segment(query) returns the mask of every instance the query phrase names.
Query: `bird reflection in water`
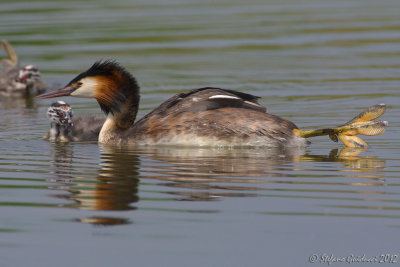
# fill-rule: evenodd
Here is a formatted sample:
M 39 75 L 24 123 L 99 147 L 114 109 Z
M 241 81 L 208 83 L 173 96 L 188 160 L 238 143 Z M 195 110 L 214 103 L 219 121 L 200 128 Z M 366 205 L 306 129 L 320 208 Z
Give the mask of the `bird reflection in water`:
M 363 173 L 374 173 L 384 169 L 386 165 L 386 161 L 375 156 L 359 156 L 368 149 L 366 148 L 355 148 L 345 147 L 340 150 L 336 148 L 331 150 L 328 156 L 314 155 L 304 155 L 297 160 L 302 161 L 310 161 L 333 162 L 340 162 L 344 163 L 344 168 L 339 169 L 343 172 L 354 172 L 360 174 L 353 174 L 352 177 L 364 177 Z M 372 178 L 379 180 L 384 180 L 384 178 L 378 175 Z
M 139 151 L 139 153 L 148 155 L 161 163 L 167 162 L 168 165 L 160 164 L 155 171 L 147 171 L 141 178 L 157 180 L 161 186 L 175 189 L 162 192 L 175 196 L 174 200 L 183 201 L 209 201 L 218 199 L 222 197 L 254 197 L 265 191 L 291 191 L 286 188 L 271 188 L 265 184 L 275 185 L 284 184 L 308 184 L 296 179 L 302 177 L 304 170 L 297 164 L 305 161 L 322 162 L 333 162 L 344 163 L 344 167 L 339 167 L 338 171 L 354 171 L 351 175 L 339 174 L 343 176 L 359 177 L 382 181 L 382 176 L 376 172 L 385 167 L 385 161 L 375 157 L 366 157 L 356 156 L 366 150 L 354 148 L 344 148 L 338 153 L 337 149 L 333 150 L 327 155 L 316 155 L 306 154 L 303 149 L 230 149 L 211 149 L 185 148 L 178 149 L 163 147 L 165 148 L 153 148 Z M 354 183 L 355 185 L 372 185 L 368 183 Z M 343 185 L 353 185 L 349 182 Z M 369 175 L 362 175 L 365 171 Z
M 62 181 L 63 185 L 57 187 L 60 189 L 66 189 L 70 194 L 62 194 L 54 195 L 55 197 L 73 200 L 76 204 L 67 206 L 71 207 L 86 210 L 121 211 L 136 209 L 131 204 L 138 201 L 138 176 L 139 160 L 137 155 L 127 153 L 119 149 L 107 148 L 102 150 L 100 168 L 96 176 L 92 178 L 81 175 L 75 175 L 78 168 L 72 166 L 80 160 L 73 157 L 73 146 L 66 144 L 54 144 L 54 159 L 53 163 L 54 173 L 58 178 L 57 183 Z M 77 221 L 99 225 L 113 225 L 130 223 L 128 219 L 115 217 L 102 216 L 76 219 Z
M 119 211 L 127 211 L 136 209 L 131 205 L 139 201 L 138 194 L 139 175 L 142 182 L 152 180 L 157 182 L 150 186 L 158 188 L 156 193 L 172 196 L 169 200 L 176 201 L 210 201 L 217 200 L 223 197 L 255 197 L 266 192 L 289 192 L 297 190 L 283 185 L 288 184 L 308 186 L 316 184 L 324 184 L 324 182 L 305 182 L 300 178 L 304 177 L 304 171 L 310 170 L 306 162 L 332 162 L 343 163 L 345 166 L 336 166 L 340 176 L 355 178 L 359 177 L 366 178 L 371 182 L 342 182 L 343 185 L 381 186 L 383 179 L 378 170 L 385 168 L 385 161 L 376 157 L 360 156 L 364 149 L 345 148 L 341 151 L 333 150 L 327 155 L 315 155 L 307 154 L 304 150 L 270 149 L 227 149 L 205 148 L 155 147 L 140 147 L 132 150 L 110 147 L 106 146 L 102 147 L 100 168 L 93 178 L 87 176 L 88 172 L 75 166 L 81 159 L 73 157 L 72 149 L 74 145 L 60 144 L 54 144 L 54 173 L 58 178 L 59 189 L 64 189 L 68 191 L 68 195 L 56 195 L 76 202 L 72 207 L 86 210 Z M 97 225 L 113 225 L 131 223 L 128 219 L 105 216 L 76 219 L 80 222 L 89 223 Z M 361 194 L 370 194 L 374 191 L 356 191 Z M 219 211 L 199 211 L 195 212 L 217 212 Z M 320 192 L 311 187 L 312 192 Z
M 136 209 L 130 204 L 138 201 L 138 177 L 139 159 L 138 155 L 133 155 L 117 148 L 105 148 L 101 154 L 101 160 L 99 174 L 94 190 L 90 188 L 87 190 L 79 190 L 79 196 L 75 199 L 79 199 L 82 205 L 82 209 L 107 210 L 125 210 Z

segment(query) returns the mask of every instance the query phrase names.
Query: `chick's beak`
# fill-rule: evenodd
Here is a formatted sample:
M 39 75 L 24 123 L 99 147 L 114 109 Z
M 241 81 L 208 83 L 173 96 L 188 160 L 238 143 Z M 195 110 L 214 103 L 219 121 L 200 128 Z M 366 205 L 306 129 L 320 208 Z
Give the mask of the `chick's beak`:
M 55 97 L 68 96 L 74 91 L 74 87 L 71 87 L 67 86 L 65 88 L 50 92 L 39 95 L 37 97 L 42 99 L 55 98 Z
M 17 78 L 16 81 L 22 83 L 26 82 L 29 77 L 29 76 L 28 72 L 27 74 L 25 74 Z

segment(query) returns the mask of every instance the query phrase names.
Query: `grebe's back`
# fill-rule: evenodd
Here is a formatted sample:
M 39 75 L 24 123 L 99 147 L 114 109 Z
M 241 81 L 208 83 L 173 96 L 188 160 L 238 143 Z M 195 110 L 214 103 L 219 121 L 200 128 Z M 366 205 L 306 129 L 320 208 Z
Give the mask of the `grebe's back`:
M 120 143 L 130 139 L 141 144 L 150 144 L 198 146 L 304 146 L 306 143 L 304 138 L 299 138 L 293 135 L 293 129 L 298 129 L 294 123 L 271 114 L 266 113 L 266 108 L 258 104 L 259 97 L 249 94 L 225 89 L 208 87 L 194 90 L 174 96 L 137 122 L 128 132 L 125 136 L 121 136 Z

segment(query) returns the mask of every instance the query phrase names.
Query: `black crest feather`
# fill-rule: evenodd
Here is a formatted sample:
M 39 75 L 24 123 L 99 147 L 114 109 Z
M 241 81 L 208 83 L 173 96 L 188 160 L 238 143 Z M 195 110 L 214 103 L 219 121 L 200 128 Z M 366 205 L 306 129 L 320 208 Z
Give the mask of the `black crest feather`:
M 94 63 L 89 69 L 81 73 L 72 80 L 70 81 L 69 86 L 79 81 L 84 78 L 88 77 L 101 76 L 110 76 L 115 75 L 117 72 L 121 78 L 120 78 L 117 92 L 111 102 L 105 103 L 98 100 L 99 104 L 101 108 L 106 114 L 111 113 L 113 114 L 120 111 L 120 106 L 125 102 L 128 97 L 132 97 L 139 101 L 139 86 L 135 78 L 123 67 L 115 60 L 99 60 Z M 134 101 L 136 106 L 138 104 Z
M 89 69 L 81 73 L 72 80 L 71 80 L 69 84 L 72 84 L 86 77 L 91 77 L 101 75 L 112 75 L 113 71 L 119 71 L 128 75 L 131 76 L 129 72 L 128 72 L 115 60 L 99 60 L 94 63 Z

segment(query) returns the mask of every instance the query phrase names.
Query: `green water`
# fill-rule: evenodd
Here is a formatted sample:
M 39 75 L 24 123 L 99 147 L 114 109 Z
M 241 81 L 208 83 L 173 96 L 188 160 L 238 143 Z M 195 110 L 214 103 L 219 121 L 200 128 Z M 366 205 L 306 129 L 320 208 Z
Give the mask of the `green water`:
M 149 147 L 132 150 L 115 149 L 92 143 L 52 144 L 41 139 L 49 126 L 45 113 L 52 100 L 0 98 L 0 266 L 319 266 L 328 264 L 326 255 L 341 258 L 350 256 L 383 259 L 382 254 L 394 259 L 400 254 L 397 237 L 400 233 L 400 127 L 398 116 L 400 109 L 400 1 L 256 1 L 153 1 L 4 1 L 0 2 L 0 38 L 9 40 L 15 47 L 22 64 L 35 64 L 53 89 L 62 86 L 98 59 L 116 59 L 135 75 L 142 88 L 139 118 L 174 94 L 194 88 L 214 86 L 244 91 L 263 97 L 260 102 L 272 113 L 294 121 L 300 128 L 309 129 L 340 125 L 371 105 L 385 102 L 389 108 L 383 118 L 390 123 L 386 134 L 365 138 L 370 146 L 367 150 L 350 153 L 339 143 L 334 143 L 325 137 L 318 137 L 303 151 L 252 149 L 225 149 Z M 76 116 L 101 112 L 97 103 L 90 99 L 64 98 L 74 109 Z M 309 261 L 314 254 L 319 258 L 313 265 Z M 349 263 L 331 263 L 342 266 Z

